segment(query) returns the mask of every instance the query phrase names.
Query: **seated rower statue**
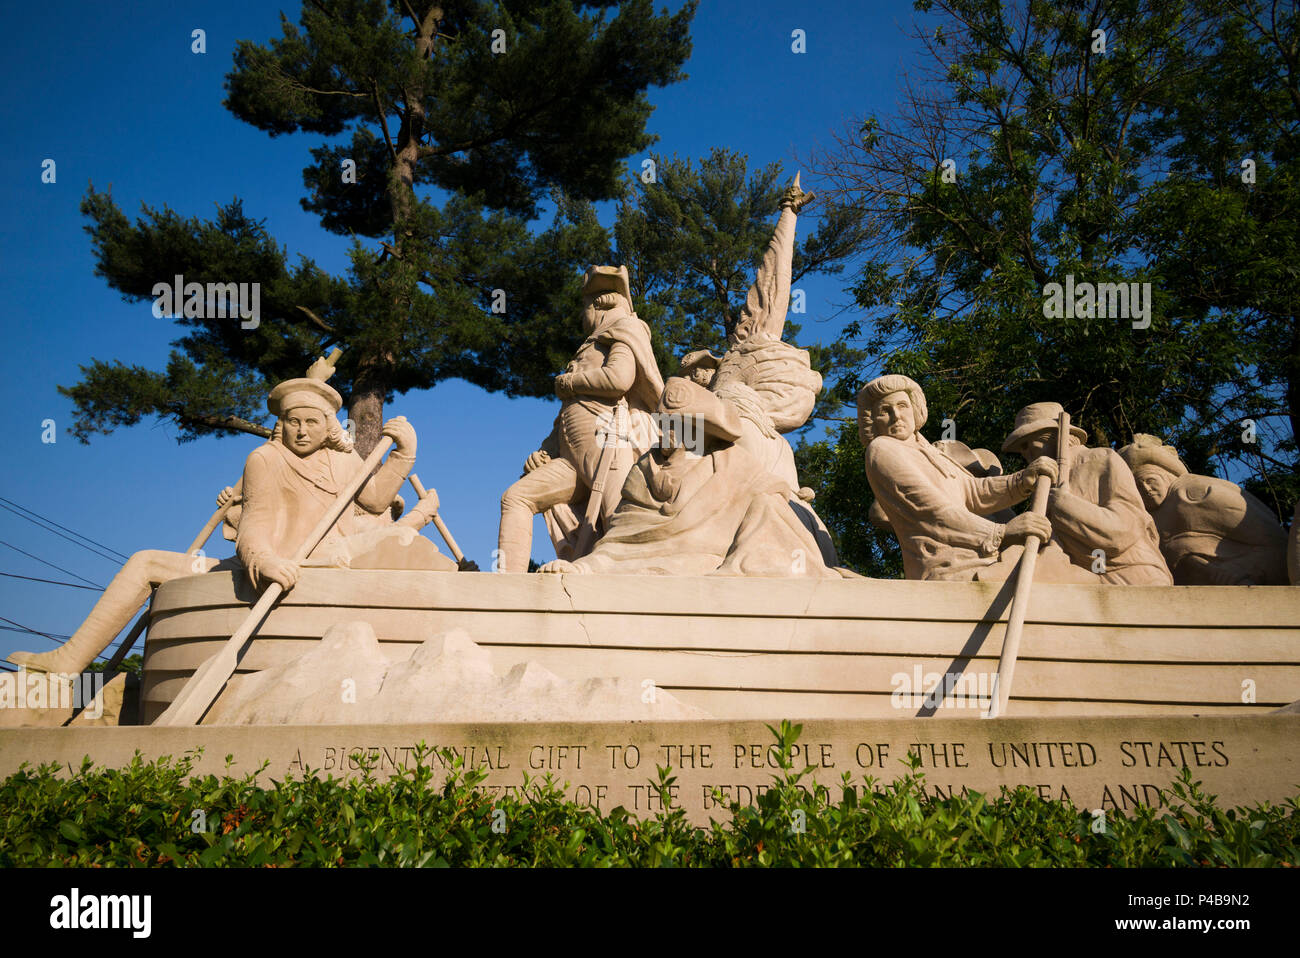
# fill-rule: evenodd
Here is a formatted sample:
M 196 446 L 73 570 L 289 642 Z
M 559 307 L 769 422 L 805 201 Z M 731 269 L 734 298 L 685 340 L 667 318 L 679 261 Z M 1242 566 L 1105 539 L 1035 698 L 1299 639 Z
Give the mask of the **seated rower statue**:
M 841 577 L 841 573 L 825 565 L 816 540 L 790 506 L 786 484 L 761 466 L 757 459 L 738 444 L 742 428 L 736 410 L 708 390 L 686 378 L 669 378 L 657 409 L 661 421 L 669 424 L 660 445 L 640 457 L 629 473 L 622 488 L 621 503 L 611 519 L 609 528 L 588 555 L 572 561 L 556 560 L 541 567 L 543 573 L 604 573 L 623 574 Z M 675 430 L 690 419 L 697 449 L 689 449 Z
M 338 393 L 321 380 L 293 379 L 276 385 L 268 397 L 268 410 L 280 420 L 281 442 L 268 442 L 248 455 L 243 476 L 243 507 L 235 549 L 255 588 L 273 580 L 286 589 L 294 587 L 301 567 L 289 557 L 298 549 L 350 479 L 364 464 L 336 417 L 342 401 Z M 357 569 L 421 569 L 454 572 L 457 563 L 440 553 L 429 539 L 416 535 L 416 525 L 429 520 L 437 506 L 415 511 L 410 524 L 393 523 L 382 518 L 415 463 L 416 431 L 403 417 L 395 417 L 383 425 L 382 434 L 394 440 L 394 449 L 358 493 L 355 501 L 369 516 L 359 516 L 354 508 L 347 510 L 302 565 L 345 567 Z
M 1289 583 L 1286 565 L 1287 534 L 1267 505 L 1229 480 L 1190 473 L 1174 449 L 1155 436 L 1136 433 L 1131 444 L 1118 451 L 1132 471 L 1145 504 L 1159 532 L 1161 550 L 1177 585 L 1285 585 Z
M 1138 585 L 1173 585 L 1173 579 L 1161 554 L 1158 532 L 1143 503 L 1132 473 L 1120 455 L 1110 448 L 1089 448 L 1082 444 L 1087 432 L 1072 425 L 1067 454 L 1069 458 L 1068 481 L 1064 487 L 1053 486 L 1046 511 L 1052 525 L 1054 538 L 1076 566 L 1097 573 L 1105 584 Z M 1017 413 L 1014 429 L 1003 444 L 1003 451 L 1016 452 L 1028 462 L 1056 451 L 1057 423 L 1063 407 L 1055 402 L 1041 402 L 1025 406 Z
M 924 393 L 915 381 L 904 375 L 885 375 L 866 384 L 858 394 L 860 438 L 866 446 L 865 471 L 881 512 L 899 540 L 907 579 L 969 581 L 998 566 L 1003 550 L 1035 534 L 1044 542 L 1051 536 L 1051 523 L 1042 516 L 1024 512 L 1003 523 L 987 517 L 1028 498 L 1039 475 L 1057 476 L 1056 462 L 1048 456 L 1035 458 L 1026 469 L 1008 476 L 994 475 L 976 476 L 951 457 L 936 450 L 919 431 L 929 417 Z M 1049 580 L 1070 564 L 1060 557 L 1058 562 L 1041 561 L 1035 578 Z M 1011 568 L 987 578 L 1005 578 Z M 1066 581 L 1077 581 L 1067 572 Z
M 80 627 L 58 648 L 46 653 L 14 652 L 7 660 L 33 671 L 73 674 L 82 672 L 106 650 L 136 614 L 155 587 L 177 578 L 214 571 L 236 571 L 246 568 L 238 556 L 220 560 L 200 553 L 192 554 L 162 550 L 142 550 L 134 553 L 112 580 Z M 335 548 L 330 558 L 330 565 L 350 561 L 353 568 L 374 567 L 371 563 L 398 562 L 397 568 L 456 569 L 455 563 L 439 553 L 433 543 L 414 534 L 437 514 L 437 496 L 432 491 L 397 522 L 391 512 L 401 509 L 400 498 L 392 494 L 377 515 L 357 504 L 348 525 L 360 534 L 351 541 L 357 559 Z M 293 391 L 303 393 L 303 383 L 315 382 L 325 390 L 308 391 L 307 404 L 315 404 L 324 399 L 323 406 L 296 410 L 297 415 L 308 419 L 317 413 L 332 445 L 360 461 L 332 412 L 333 427 L 325 426 L 325 409 L 335 402 L 334 411 L 342 404 L 336 392 L 316 377 L 282 384 L 277 389 L 294 384 Z M 230 506 L 224 515 L 223 535 L 237 541 L 246 517 L 248 472 L 239 489 L 226 486 L 217 497 L 218 507 Z M 278 421 L 269 440 L 248 456 L 250 461 L 280 454 L 274 450 L 290 448 L 285 436 L 285 416 Z M 277 509 L 263 482 L 255 481 L 260 509 L 255 511 L 254 525 L 267 525 L 255 516 Z M 405 539 L 418 539 L 410 556 L 420 556 L 417 567 L 406 563 L 399 544 Z M 373 496 L 366 501 L 373 507 L 378 497 Z M 312 524 L 320 513 L 311 513 Z

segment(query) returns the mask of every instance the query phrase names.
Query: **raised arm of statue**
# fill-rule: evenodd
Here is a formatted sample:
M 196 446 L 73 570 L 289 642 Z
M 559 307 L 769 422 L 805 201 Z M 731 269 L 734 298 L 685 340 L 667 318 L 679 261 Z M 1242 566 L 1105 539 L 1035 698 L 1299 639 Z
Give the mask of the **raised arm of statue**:
M 814 198 L 815 194 L 802 192 L 797 174 L 793 183 L 785 192 L 782 199 L 782 210 L 772 237 L 766 249 L 736 326 L 729 336 L 729 342 L 732 347 L 751 339 L 781 340 L 789 304 L 792 273 L 792 261 L 797 213 Z

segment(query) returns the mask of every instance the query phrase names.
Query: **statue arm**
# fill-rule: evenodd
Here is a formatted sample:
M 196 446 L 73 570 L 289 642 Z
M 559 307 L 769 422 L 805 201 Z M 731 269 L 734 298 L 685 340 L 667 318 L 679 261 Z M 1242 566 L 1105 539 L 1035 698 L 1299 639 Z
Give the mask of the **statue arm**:
M 746 300 L 731 338 L 732 346 L 758 335 L 777 340 L 782 338 L 787 311 L 789 306 L 796 213 L 788 207 L 782 209 L 777 225 L 762 258 L 753 284 L 748 290 Z
M 630 347 L 622 342 L 616 341 L 611 344 L 604 362 L 600 367 L 589 371 L 577 371 L 567 374 L 570 391 L 575 394 L 614 400 L 623 397 L 634 384 L 636 373 L 636 359 Z
M 949 544 L 984 552 L 987 544 L 1000 537 L 1003 527 L 950 500 L 918 464 L 915 457 L 907 455 L 901 444 L 878 438 L 868 449 L 868 480 L 888 517 L 915 516 L 939 539 Z
M 1027 498 L 1033 488 L 1026 488 L 1020 472 L 1009 475 L 978 478 L 972 475 L 966 483 L 966 508 L 978 515 L 983 516 L 1011 507 Z
M 251 571 L 256 569 L 262 557 L 275 555 L 272 539 L 274 533 L 276 502 L 278 494 L 272 468 L 258 449 L 248 456 L 243 473 L 243 500 L 236 538 L 236 552 L 241 562 Z

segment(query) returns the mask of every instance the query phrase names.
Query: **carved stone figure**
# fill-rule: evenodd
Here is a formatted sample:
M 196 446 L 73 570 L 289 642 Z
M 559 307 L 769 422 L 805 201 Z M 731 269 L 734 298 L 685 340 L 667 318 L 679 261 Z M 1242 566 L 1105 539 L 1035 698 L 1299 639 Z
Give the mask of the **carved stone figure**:
M 1031 534 L 1046 540 L 1051 534 L 1051 524 L 1042 517 L 1025 512 L 1003 523 L 985 517 L 1027 499 L 1038 475 L 1056 476 L 1056 463 L 1048 457 L 1036 459 L 1026 469 L 1008 476 L 994 475 L 978 477 L 930 444 L 919 431 L 929 417 L 924 393 L 916 382 L 903 375 L 885 375 L 869 382 L 858 392 L 859 435 L 866 448 L 866 474 L 880 508 L 901 543 L 905 578 L 927 580 L 972 580 L 982 570 L 995 566 L 1004 547 L 1021 543 Z
M 685 378 L 669 378 L 657 411 L 667 423 L 697 422 L 696 434 L 703 437 L 703 453 L 691 452 L 670 427 L 660 445 L 641 457 L 629 473 L 622 489 L 622 500 L 606 532 L 589 555 L 573 561 L 558 560 L 542 566 L 542 572 L 621 573 L 680 575 L 811 576 L 838 578 L 841 574 L 823 564 L 817 542 L 789 505 L 787 485 L 764 468 L 739 443 L 742 422 L 733 408 L 699 385 Z
M 502 495 L 497 571 L 526 572 L 531 551 L 533 515 L 544 512 L 557 556 L 574 559 L 581 550 L 581 531 L 593 486 L 599 483 L 604 491 L 597 516 L 603 530 L 618 504 L 618 490 L 636 458 L 648 448 L 656 432 L 649 418 L 658 401 L 664 385 L 653 355 L 648 326 L 633 313 L 627 268 L 600 266 L 588 270 L 583 289 L 584 305 L 582 320 L 586 338 L 565 371 L 555 378 L 556 394 L 563 402 L 550 436 L 525 462 L 525 474 Z M 619 422 L 625 424 L 627 434 L 615 436 Z
M 1047 510 L 1057 542 L 1077 567 L 1098 573 L 1104 583 L 1130 585 L 1173 585 L 1173 580 L 1161 554 L 1156 526 L 1144 507 L 1131 471 L 1115 450 L 1083 446 L 1087 433 L 1072 425 L 1067 454 L 1069 458 L 1068 480 L 1064 486 L 1052 488 Z M 1017 452 L 1028 461 L 1056 453 L 1057 423 L 1063 408 L 1058 403 L 1045 402 L 1028 405 L 1017 412 L 1015 427 L 1003 444 L 1003 451 Z
M 289 559 L 363 463 L 336 418 L 342 397 L 328 385 L 315 379 L 295 379 L 278 384 L 268 396 L 268 407 L 282 428 L 282 442 L 268 442 L 248 455 L 243 475 L 243 506 L 235 549 L 255 588 L 270 580 L 291 589 L 299 576 L 299 564 Z M 431 541 L 416 535 L 412 526 L 365 519 L 348 509 L 303 564 L 360 568 L 455 569 L 455 563 L 439 553 Z M 374 518 L 385 512 L 415 463 L 416 433 L 402 416 L 385 423 L 381 433 L 393 439 L 395 448 L 357 495 L 355 502 Z
M 1162 552 L 1177 585 L 1285 585 L 1288 581 L 1286 562 L 1287 534 L 1265 504 L 1229 480 L 1189 473 L 1176 451 L 1154 435 L 1136 434 L 1132 442 L 1118 451 L 1133 472 L 1143 500 L 1159 531 Z
M 172 579 L 213 571 L 230 571 L 245 568 L 238 556 L 225 559 L 161 550 L 143 550 L 133 554 L 114 577 L 83 623 L 63 645 L 47 653 L 14 652 L 7 660 L 35 671 L 77 674 L 89 666 L 123 630 L 156 587 Z M 291 454 L 303 470 L 311 463 L 320 463 L 321 475 L 328 471 L 340 485 L 346 480 L 349 459 L 360 464 L 334 414 L 342 403 L 333 389 L 314 377 L 286 382 L 272 391 L 271 412 L 285 397 L 306 404 L 284 411 L 268 442 L 249 455 L 249 463 L 275 462 Z M 391 513 L 402 511 L 401 498 L 390 494 L 378 516 L 357 504 L 348 525 L 354 534 L 344 547 L 336 538 L 328 564 L 346 564 L 359 568 L 417 568 L 455 570 L 455 563 L 440 554 L 431 541 L 415 535 L 437 512 L 437 496 L 432 492 L 397 522 Z M 287 554 L 300 543 L 283 541 L 296 533 L 301 540 L 320 515 L 296 500 L 298 492 L 293 480 L 283 488 L 290 501 L 283 514 L 295 516 L 288 529 L 275 530 L 275 513 L 282 507 L 264 480 L 267 470 L 254 465 L 253 543 L 269 538 Z M 217 497 L 218 507 L 233 502 L 224 517 L 223 537 L 237 541 L 248 510 L 247 466 L 241 494 L 228 486 Z M 285 440 L 285 421 L 303 422 L 314 414 L 320 417 L 319 429 L 334 447 L 323 462 L 320 451 L 300 452 L 312 443 L 288 445 L 298 434 L 291 429 L 290 440 Z M 410 456 L 414 457 L 414 434 L 402 419 L 395 430 L 410 433 Z M 374 507 L 384 492 L 378 489 L 365 500 Z M 307 498 L 325 491 L 313 485 Z M 404 472 L 395 479 L 397 487 L 405 477 Z M 251 548 L 247 536 L 244 542 L 245 553 Z
M 811 506 L 813 491 L 800 485 L 792 448 L 783 435 L 806 424 L 822 386 L 822 376 L 811 368 L 809 353 L 781 340 L 790 301 L 793 251 L 797 213 L 816 197 L 800 189 L 798 175 L 782 196 L 780 216 L 737 321 L 728 334 L 728 350 L 721 359 L 702 349 L 684 357 L 679 374 L 708 387 L 737 410 L 742 431 L 736 444 L 754 456 L 766 470 L 786 484 L 791 507 L 817 540 L 825 565 L 839 564 L 829 532 Z

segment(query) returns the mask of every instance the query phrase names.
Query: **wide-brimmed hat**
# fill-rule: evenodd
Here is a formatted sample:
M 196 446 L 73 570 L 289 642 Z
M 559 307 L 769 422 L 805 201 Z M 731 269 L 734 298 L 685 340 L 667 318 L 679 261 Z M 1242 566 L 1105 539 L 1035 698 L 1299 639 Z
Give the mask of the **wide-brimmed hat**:
M 586 271 L 582 292 L 582 296 L 597 295 L 606 292 L 617 292 L 624 296 L 630 303 L 631 297 L 629 276 L 626 266 L 593 266 Z
M 707 348 L 687 353 L 681 360 L 679 367 L 678 376 L 687 377 L 696 369 L 703 368 L 718 369 L 721 363 L 721 357 L 714 355 Z
M 1119 454 L 1134 473 L 1142 465 L 1155 465 L 1177 476 L 1185 475 L 1188 471 L 1173 447 L 1165 444 L 1158 436 L 1138 433 L 1134 435 L 1132 443 L 1118 450 Z
M 733 443 L 741 437 L 740 417 L 732 405 L 719 398 L 716 394 L 689 379 L 681 377 L 672 377 L 667 380 L 657 411 L 663 415 L 699 416 L 704 426 L 705 434 Z
M 1016 452 L 1018 448 L 1029 436 L 1046 429 L 1054 429 L 1058 425 L 1060 415 L 1064 410 L 1061 404 L 1053 402 L 1032 403 L 1022 408 L 1016 415 L 1015 427 L 1002 446 L 1003 452 Z M 1070 432 L 1082 442 L 1087 440 L 1087 432 L 1071 423 Z
M 330 415 L 336 414 L 341 407 L 342 401 L 340 394 L 325 382 L 314 378 L 296 378 L 281 382 L 272 389 L 268 396 L 267 407 L 271 414 L 279 417 L 289 410 L 301 407 L 315 408 Z

